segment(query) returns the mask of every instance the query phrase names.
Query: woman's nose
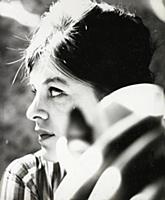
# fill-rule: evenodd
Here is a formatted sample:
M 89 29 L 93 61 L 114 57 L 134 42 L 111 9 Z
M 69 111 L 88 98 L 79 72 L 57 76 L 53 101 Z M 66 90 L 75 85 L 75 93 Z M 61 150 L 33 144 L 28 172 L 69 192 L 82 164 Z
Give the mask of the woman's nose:
M 33 102 L 31 103 L 26 112 L 26 115 L 29 120 L 36 121 L 39 119 L 46 120 L 48 119 L 49 115 L 48 113 L 41 102 L 41 101 L 38 100 L 34 98 Z

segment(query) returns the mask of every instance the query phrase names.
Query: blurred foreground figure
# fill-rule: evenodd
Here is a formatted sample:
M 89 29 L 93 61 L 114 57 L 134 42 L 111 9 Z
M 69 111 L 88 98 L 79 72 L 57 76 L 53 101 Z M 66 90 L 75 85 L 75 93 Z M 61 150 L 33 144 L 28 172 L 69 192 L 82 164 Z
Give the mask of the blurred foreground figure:
M 98 104 L 97 111 L 97 115 L 94 122 L 92 131 L 96 138 L 94 143 L 80 158 L 68 173 L 59 187 L 56 192 L 56 199 L 84 199 L 96 200 L 105 199 L 121 200 L 124 199 L 138 200 L 142 199 L 146 200 L 150 199 L 164 199 L 165 192 L 164 171 L 165 163 L 164 140 L 164 128 L 162 116 L 165 108 L 165 100 L 163 91 L 160 87 L 149 84 L 139 84 L 137 85 L 128 86 L 114 92 L 106 97 Z M 70 146 L 79 145 L 76 135 L 75 139 L 70 140 Z M 71 115 L 72 119 L 72 123 L 79 125 L 80 119 L 76 119 L 72 116 L 75 112 Z M 84 130 L 89 124 L 84 125 Z M 88 141 L 81 137 L 80 140 Z M 139 99 L 139 94 L 141 97 L 137 102 L 137 96 Z
M 144 190 L 143 195 L 150 199 L 156 194 L 163 198 L 162 187 L 164 183 L 164 137 L 162 123 L 162 117 L 164 113 L 164 96 L 161 88 L 153 84 L 153 77 L 149 69 L 149 65 L 152 58 L 153 51 L 149 32 L 142 22 L 140 18 L 124 11 L 104 3 L 99 4 L 86 0 L 61 0 L 51 6 L 49 11 L 42 16 L 41 23 L 37 29 L 25 54 L 26 75 L 29 76 L 29 83 L 34 94 L 34 98 L 27 111 L 27 118 L 35 123 L 35 128 L 41 148 L 39 152 L 27 155 L 12 162 L 5 171 L 1 184 L 0 199 L 5 200 L 43 200 L 96 199 L 103 200 L 108 199 L 123 200 L 133 198 L 138 198 L 140 192 Z M 98 102 L 107 96 L 99 106 Z M 135 108 L 142 113 L 135 112 Z
M 165 22 L 165 1 L 161 0 L 147 0 L 146 2 L 148 3 L 150 7 L 154 12 L 158 18 L 164 22 Z

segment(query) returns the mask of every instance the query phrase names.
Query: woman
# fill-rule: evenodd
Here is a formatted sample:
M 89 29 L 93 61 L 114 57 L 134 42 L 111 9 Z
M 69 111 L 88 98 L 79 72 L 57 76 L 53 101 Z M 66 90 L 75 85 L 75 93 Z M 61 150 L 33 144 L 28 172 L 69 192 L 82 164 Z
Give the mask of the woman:
M 30 83 L 34 97 L 33 101 L 27 111 L 27 117 L 35 123 L 35 130 L 38 135 L 41 151 L 34 154 L 27 155 L 14 161 L 9 165 L 4 174 L 2 183 L 1 196 L 1 200 L 27 199 L 34 200 L 53 199 L 54 192 L 66 173 L 60 164 L 56 150 L 56 144 L 61 136 L 66 136 L 70 113 L 76 107 L 80 109 L 90 125 L 93 123 L 93 117 L 97 103 L 106 95 L 122 87 L 134 84 L 145 83 L 152 83 L 153 79 L 152 75 L 148 68 L 152 57 L 152 49 L 150 43 L 150 35 L 148 30 L 139 18 L 124 11 L 103 3 L 99 4 L 86 0 L 61 0 L 51 6 L 49 12 L 45 13 L 42 17 L 41 23 L 34 34 L 29 46 L 25 52 L 25 60 Z

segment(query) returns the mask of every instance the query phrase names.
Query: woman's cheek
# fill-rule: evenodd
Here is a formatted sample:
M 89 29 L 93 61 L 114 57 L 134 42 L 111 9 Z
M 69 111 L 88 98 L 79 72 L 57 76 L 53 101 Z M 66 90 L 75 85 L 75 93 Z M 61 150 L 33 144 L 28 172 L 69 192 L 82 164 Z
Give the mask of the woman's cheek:
M 67 113 L 71 111 L 74 107 L 74 102 L 72 97 L 68 96 L 62 96 L 64 97 L 60 97 L 54 98 L 54 99 L 52 103 L 51 109 L 56 109 L 57 112 L 63 113 Z

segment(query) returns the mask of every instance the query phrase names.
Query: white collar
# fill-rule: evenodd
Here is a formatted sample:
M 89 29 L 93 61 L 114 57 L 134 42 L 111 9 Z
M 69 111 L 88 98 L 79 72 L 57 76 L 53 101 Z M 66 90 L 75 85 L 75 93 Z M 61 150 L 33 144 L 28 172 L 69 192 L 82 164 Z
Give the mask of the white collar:
M 117 103 L 124 106 L 130 110 L 140 115 L 161 116 L 165 115 L 165 96 L 163 90 L 160 86 L 153 84 L 138 84 L 134 85 L 128 86 L 117 90 L 104 98 L 103 99 L 100 103 L 101 108 L 104 108 L 108 106 L 112 103 Z

